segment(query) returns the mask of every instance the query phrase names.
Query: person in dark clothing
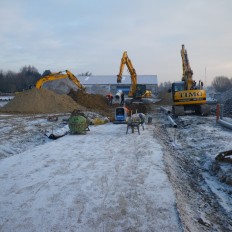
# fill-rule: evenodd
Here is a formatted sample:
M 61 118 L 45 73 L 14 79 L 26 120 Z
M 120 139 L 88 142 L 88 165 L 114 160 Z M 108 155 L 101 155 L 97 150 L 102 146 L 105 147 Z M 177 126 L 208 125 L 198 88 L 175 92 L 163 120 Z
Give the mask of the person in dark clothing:
M 113 100 L 113 96 L 110 92 L 110 94 L 107 94 L 106 97 L 108 101 L 109 105 L 112 105 Z
M 121 96 L 121 100 L 120 105 L 124 105 L 124 93 L 122 92 Z

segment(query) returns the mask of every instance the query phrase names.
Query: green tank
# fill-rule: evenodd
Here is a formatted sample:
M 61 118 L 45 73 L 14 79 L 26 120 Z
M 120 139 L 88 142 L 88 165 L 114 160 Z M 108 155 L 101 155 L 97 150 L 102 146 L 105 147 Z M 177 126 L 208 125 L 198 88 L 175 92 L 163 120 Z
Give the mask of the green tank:
M 68 124 L 71 134 L 85 134 L 87 129 L 88 129 L 89 123 L 88 125 L 88 120 L 83 116 L 80 115 L 76 116 L 71 116 L 68 121 Z

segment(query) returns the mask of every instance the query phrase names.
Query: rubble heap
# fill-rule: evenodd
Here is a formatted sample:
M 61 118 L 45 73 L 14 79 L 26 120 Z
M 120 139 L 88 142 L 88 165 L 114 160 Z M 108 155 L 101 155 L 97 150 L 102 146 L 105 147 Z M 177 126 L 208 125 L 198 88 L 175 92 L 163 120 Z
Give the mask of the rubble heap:
M 38 89 L 34 88 L 27 91 L 20 93 L 17 94 L 13 100 L 12 100 L 7 104 L 0 110 L 1 112 L 18 113 L 26 113 L 30 114 L 41 113 L 54 113 L 71 112 L 75 109 L 77 109 L 84 110 L 85 108 L 79 105 L 69 96 L 65 94 L 63 95 L 56 94 L 55 92 L 45 89 Z
M 90 94 L 85 92 L 79 91 L 81 90 L 77 91 L 71 90 L 69 94 L 68 95 L 72 97 L 72 99 L 78 103 L 78 104 L 83 106 L 87 108 L 87 111 L 90 111 L 98 113 L 106 117 L 111 121 L 115 120 L 114 119 L 114 110 L 115 106 L 109 106 L 108 102 L 105 96 L 98 94 Z
M 232 89 L 229 90 L 223 93 L 222 94 L 219 101 L 220 101 L 220 103 L 224 105 L 224 110 L 223 112 L 224 116 L 229 117 L 227 116 L 232 117 Z
M 100 111 L 104 111 L 109 109 L 109 106 L 107 100 L 104 96 L 97 94 L 91 94 L 81 91 L 77 91 L 71 90 L 69 94 L 68 95 L 75 101 L 79 104 L 89 109 Z
M 232 98 L 228 99 L 227 99 L 224 104 L 224 115 L 227 116 L 232 117 Z

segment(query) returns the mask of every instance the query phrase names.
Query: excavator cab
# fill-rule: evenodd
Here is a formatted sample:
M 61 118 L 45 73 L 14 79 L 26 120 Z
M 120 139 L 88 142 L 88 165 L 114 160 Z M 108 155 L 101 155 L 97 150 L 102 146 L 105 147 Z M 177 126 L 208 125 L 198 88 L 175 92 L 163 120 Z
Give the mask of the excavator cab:
M 141 99 L 146 93 L 146 85 L 141 84 L 137 84 L 136 86 L 136 90 L 133 96 L 133 98 L 137 99 Z
M 182 80 L 181 82 L 176 82 L 172 83 L 172 92 L 183 91 L 185 90 L 185 84 Z

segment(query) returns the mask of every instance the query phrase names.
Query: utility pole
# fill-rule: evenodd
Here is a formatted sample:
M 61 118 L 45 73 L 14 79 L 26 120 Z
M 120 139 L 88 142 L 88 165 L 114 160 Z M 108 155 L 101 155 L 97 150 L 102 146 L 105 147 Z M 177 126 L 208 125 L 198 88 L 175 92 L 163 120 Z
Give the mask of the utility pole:
M 205 68 L 205 81 L 204 79 L 205 84 L 204 82 L 205 88 L 207 85 L 207 81 L 206 70 L 206 66 Z

